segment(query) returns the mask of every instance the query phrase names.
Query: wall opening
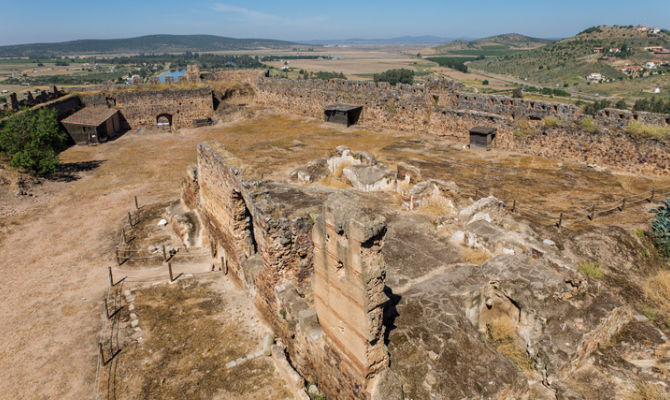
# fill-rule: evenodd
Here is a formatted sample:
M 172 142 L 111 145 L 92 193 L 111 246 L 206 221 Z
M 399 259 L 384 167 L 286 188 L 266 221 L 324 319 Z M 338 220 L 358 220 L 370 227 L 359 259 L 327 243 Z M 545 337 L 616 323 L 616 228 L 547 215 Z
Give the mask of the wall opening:
M 160 127 L 170 128 L 172 125 L 172 116 L 173 115 L 165 113 L 167 114 L 161 114 L 156 117 L 156 125 Z

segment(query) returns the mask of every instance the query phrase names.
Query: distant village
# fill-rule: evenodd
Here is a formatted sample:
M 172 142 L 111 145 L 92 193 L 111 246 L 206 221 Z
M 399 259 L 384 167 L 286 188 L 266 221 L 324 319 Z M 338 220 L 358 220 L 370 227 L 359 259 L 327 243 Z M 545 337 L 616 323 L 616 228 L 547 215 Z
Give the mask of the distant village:
M 657 69 L 663 67 L 670 67 L 670 59 L 665 59 L 653 58 L 637 65 L 633 64 L 628 59 L 618 59 L 608 63 L 618 71 L 631 78 L 645 77 L 654 74 Z M 605 75 L 599 72 L 594 72 L 585 77 L 589 83 L 600 83 L 612 81 L 612 78 Z M 593 53 L 614 56 L 621 53 L 623 49 L 617 48 L 592 47 Z M 643 49 L 654 55 L 670 55 L 670 50 L 660 46 L 650 46 Z M 660 34 L 662 30 L 658 27 L 637 26 L 635 29 L 640 32 L 646 32 L 650 35 L 656 35 Z M 643 91 L 654 94 L 661 93 L 661 88 L 655 87 Z

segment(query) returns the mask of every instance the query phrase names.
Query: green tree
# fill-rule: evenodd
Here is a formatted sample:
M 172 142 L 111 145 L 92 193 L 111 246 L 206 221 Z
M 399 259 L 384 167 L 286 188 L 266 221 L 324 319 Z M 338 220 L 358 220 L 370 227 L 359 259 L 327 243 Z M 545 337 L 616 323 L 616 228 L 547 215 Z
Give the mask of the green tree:
M 483 80 L 482 83 L 482 85 L 489 85 L 489 81 L 487 80 Z
M 660 253 L 666 257 L 670 257 L 670 197 L 661 202 L 661 206 L 650 211 L 656 215 L 656 219 L 652 222 L 652 230 L 656 245 Z
M 40 175 L 55 171 L 59 162 L 57 153 L 65 148 L 67 141 L 67 136 L 59 124 L 55 110 L 44 107 L 37 111 L 28 111 L 17 115 L 6 121 L 0 130 L 0 150 L 9 156 L 11 167 L 24 169 Z
M 519 88 L 515 88 L 512 92 L 512 97 L 515 98 L 523 98 L 523 94 L 521 89 Z
M 392 69 L 379 74 L 374 74 L 374 82 L 387 82 L 393 86 L 399 83 L 408 84 L 413 84 L 414 80 L 414 71 L 407 69 Z

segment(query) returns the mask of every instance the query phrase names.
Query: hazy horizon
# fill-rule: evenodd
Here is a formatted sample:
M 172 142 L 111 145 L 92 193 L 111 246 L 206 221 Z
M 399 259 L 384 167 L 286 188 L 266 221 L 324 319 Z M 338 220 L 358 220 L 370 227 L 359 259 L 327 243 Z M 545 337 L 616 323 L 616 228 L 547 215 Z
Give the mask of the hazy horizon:
M 645 3 L 645 7 L 632 7 L 620 0 L 609 1 L 599 0 L 586 3 L 572 0 L 550 5 L 542 2 L 520 1 L 506 4 L 489 0 L 464 3 L 450 1 L 436 3 L 424 0 L 417 0 L 411 3 L 394 0 L 383 2 L 365 3 L 343 0 L 330 7 L 309 2 L 276 3 L 265 0 L 252 2 L 230 1 L 223 2 L 196 0 L 186 3 L 171 0 L 135 2 L 120 0 L 112 4 L 77 0 L 66 3 L 40 1 L 29 3 L 16 3 L 5 9 L 0 26 L 0 45 L 56 42 L 87 39 L 116 39 L 158 34 L 205 34 L 238 38 L 256 38 L 285 40 L 294 42 L 319 40 L 380 39 L 408 36 L 436 36 L 446 38 L 479 38 L 508 33 L 516 33 L 539 38 L 554 38 L 569 37 L 590 26 L 599 25 L 634 25 L 663 26 L 670 14 L 670 1 L 656 0 Z

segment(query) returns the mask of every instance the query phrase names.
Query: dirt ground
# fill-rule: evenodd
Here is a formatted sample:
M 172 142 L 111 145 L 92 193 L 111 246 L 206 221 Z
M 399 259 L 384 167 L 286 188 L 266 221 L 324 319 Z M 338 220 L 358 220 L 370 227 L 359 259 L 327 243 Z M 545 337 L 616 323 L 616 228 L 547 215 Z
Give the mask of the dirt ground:
M 245 293 L 216 273 L 208 276 L 184 277 L 169 285 L 166 279 L 159 284 L 145 284 L 134 289 L 131 294 L 133 310 L 129 310 L 128 297 L 120 296 L 123 307 L 116 318 L 118 325 L 115 330 L 109 329 L 114 342 L 113 349 L 121 348 L 121 352 L 103 369 L 99 381 L 99 396 L 104 399 L 240 399 L 285 399 L 293 397 L 276 372 L 271 358 L 265 354 L 230 368 L 224 366 L 229 362 L 263 350 L 264 337 L 270 333 L 254 316 L 253 305 Z M 123 282 L 114 291 L 124 293 L 135 284 Z M 132 327 L 132 314 L 137 315 L 138 327 Z
M 69 172 L 57 181 L 47 181 L 28 190 L 33 196 L 16 196 L 15 190 L 0 185 L 0 338 L 0 397 L 11 399 L 75 399 L 91 397 L 96 374 L 97 341 L 103 307 L 102 299 L 108 287 L 107 267 L 114 264 L 114 247 L 118 242 L 118 233 L 137 194 L 141 205 L 176 200 L 186 167 L 195 163 L 195 148 L 198 143 L 216 139 L 266 177 L 286 177 L 292 168 L 328 154 L 338 145 L 345 144 L 353 149 L 370 151 L 391 166 L 400 158 L 419 163 L 423 171 L 440 170 L 428 177 L 451 178 L 467 187 L 479 182 L 486 191 L 508 193 L 507 185 L 517 184 L 519 199 L 536 202 L 547 211 L 560 209 L 568 203 L 589 204 L 596 194 L 594 187 L 612 198 L 616 193 L 647 188 L 655 181 L 648 178 L 597 172 L 580 165 L 557 166 L 558 162 L 534 157 L 504 154 L 464 152 L 445 145 L 417 142 L 415 137 L 385 132 L 325 125 L 320 122 L 263 114 L 253 119 L 210 128 L 146 135 L 130 132 L 114 141 L 98 146 L 70 148 L 60 155 Z M 649 220 L 649 214 L 630 208 L 631 223 Z M 473 164 L 487 165 L 491 168 L 472 168 Z M 458 167 L 459 160 L 471 164 Z M 657 185 L 670 183 L 656 180 Z

